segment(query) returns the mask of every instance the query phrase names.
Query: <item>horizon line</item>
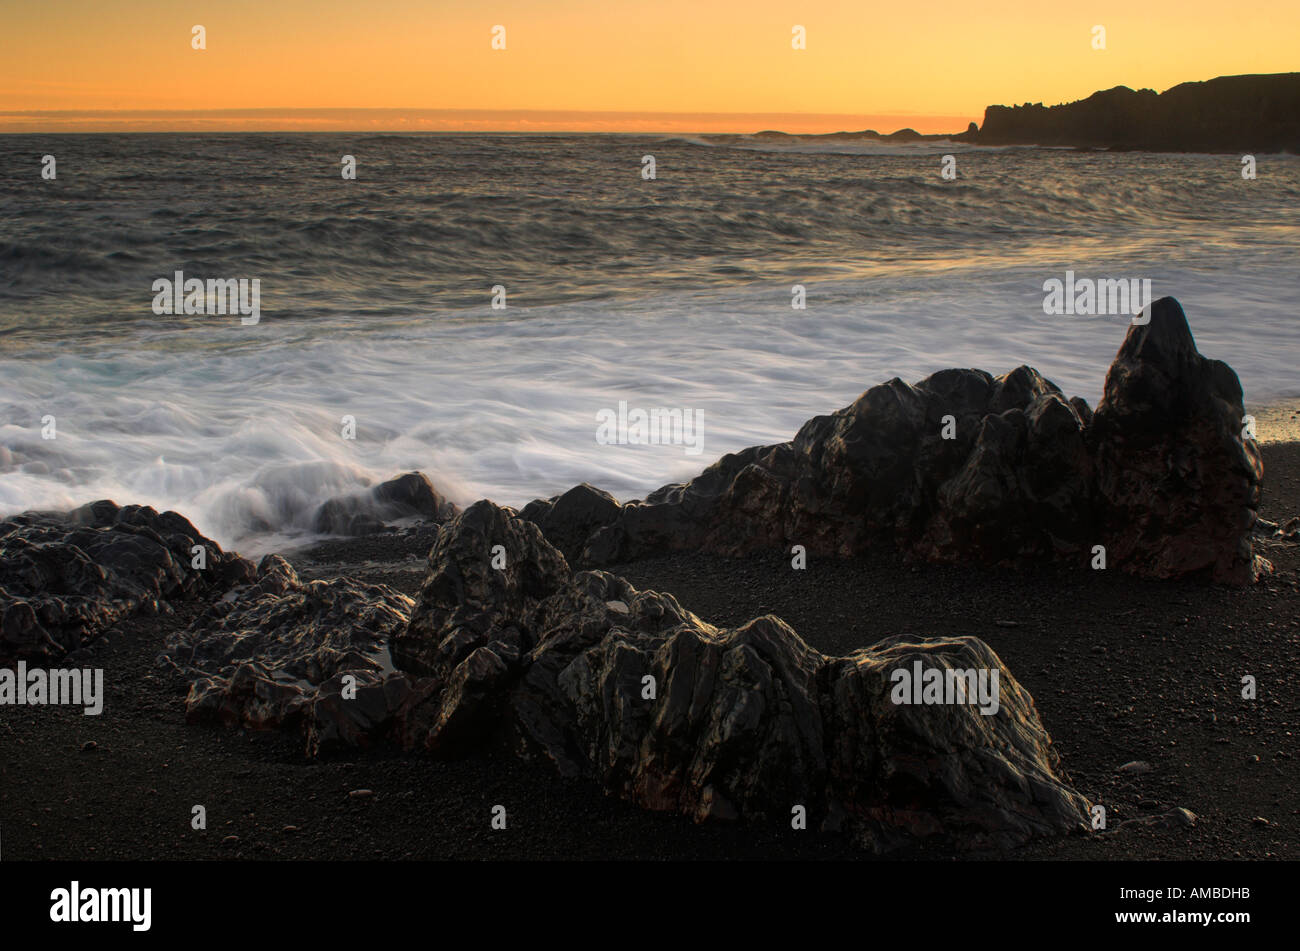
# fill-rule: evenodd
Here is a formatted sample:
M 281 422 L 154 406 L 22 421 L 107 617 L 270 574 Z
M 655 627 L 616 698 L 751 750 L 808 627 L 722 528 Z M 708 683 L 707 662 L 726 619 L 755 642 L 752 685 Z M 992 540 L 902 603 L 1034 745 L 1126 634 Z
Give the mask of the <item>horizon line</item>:
M 844 113 L 771 111 L 754 112 L 548 109 L 495 109 L 370 107 L 239 107 L 196 109 L 72 109 L 0 110 L 0 134 L 79 132 L 192 132 L 199 131 L 408 133 L 412 132 L 583 133 L 669 134 L 678 133 L 753 133 L 763 131 L 787 131 L 791 134 L 819 134 L 873 130 L 887 133 L 909 128 L 924 134 L 961 133 L 976 119 L 967 116 L 909 112 Z

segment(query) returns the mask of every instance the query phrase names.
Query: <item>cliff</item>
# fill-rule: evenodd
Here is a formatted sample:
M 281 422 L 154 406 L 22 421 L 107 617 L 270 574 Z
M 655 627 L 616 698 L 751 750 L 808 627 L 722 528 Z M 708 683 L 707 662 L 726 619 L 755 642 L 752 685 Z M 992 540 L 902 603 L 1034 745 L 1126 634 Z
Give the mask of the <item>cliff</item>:
M 1300 73 L 1221 77 L 1203 82 L 1186 82 L 1159 94 L 1149 89 L 1135 90 L 1122 86 L 1095 93 L 1087 99 L 1049 107 L 1029 103 L 1019 106 L 988 105 L 982 125 L 952 138 L 981 145 L 1006 145 L 1017 144 L 1126 150 L 1183 151 L 1300 152 Z

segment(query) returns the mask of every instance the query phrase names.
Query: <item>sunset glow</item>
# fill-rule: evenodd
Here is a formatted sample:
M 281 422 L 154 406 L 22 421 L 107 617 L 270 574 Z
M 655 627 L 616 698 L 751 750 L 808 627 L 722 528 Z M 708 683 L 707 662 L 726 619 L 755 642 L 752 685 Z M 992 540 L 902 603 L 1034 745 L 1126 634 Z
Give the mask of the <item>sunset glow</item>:
M 0 131 L 174 129 L 400 129 L 450 131 L 757 131 L 768 126 L 807 132 L 873 127 L 883 132 L 907 126 L 926 132 L 960 130 L 990 103 L 1069 101 L 1118 84 L 1161 90 L 1190 79 L 1295 69 L 1300 7 L 1290 0 L 1269 0 L 1232 9 L 1204 0 L 1054 5 L 1014 0 L 974 4 L 945 0 L 919 5 L 878 5 L 839 0 L 752 0 L 707 4 L 674 0 L 643 4 L 566 0 L 549 3 L 388 0 L 365 4 L 327 0 L 183 4 L 168 0 L 115 4 L 47 0 L 6 11 L 0 57 Z M 191 48 L 193 26 L 205 27 L 206 50 Z M 1093 49 L 1093 26 L 1105 26 L 1106 49 Z M 806 49 L 792 49 L 794 27 L 806 28 Z M 505 26 L 505 49 L 492 49 L 492 29 Z

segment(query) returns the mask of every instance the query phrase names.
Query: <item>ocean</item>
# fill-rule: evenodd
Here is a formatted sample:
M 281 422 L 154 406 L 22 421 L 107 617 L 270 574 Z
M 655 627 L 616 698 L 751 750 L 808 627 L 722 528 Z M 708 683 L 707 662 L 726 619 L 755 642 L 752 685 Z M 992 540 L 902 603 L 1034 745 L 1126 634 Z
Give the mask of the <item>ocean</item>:
M 1129 316 L 1044 313 L 1044 282 L 1067 278 L 1149 280 L 1153 294 L 1181 300 L 1202 353 L 1229 362 L 1242 378 L 1249 407 L 1300 396 L 1295 290 L 1300 286 L 1300 157 L 1261 154 L 1254 180 L 1243 179 L 1241 157 L 975 148 L 944 142 L 892 145 L 842 140 L 579 135 L 143 134 L 137 135 L 0 135 L 0 515 L 32 508 L 66 509 L 100 497 L 179 511 L 216 540 L 250 555 L 310 540 L 310 517 L 321 501 L 417 468 L 460 504 L 484 497 L 516 506 L 587 480 L 625 500 L 694 474 L 726 451 L 788 439 L 805 419 L 843 407 L 868 387 L 896 376 L 911 382 L 946 366 L 976 366 L 997 374 L 1026 363 L 1094 405 Z M 155 313 L 156 280 L 190 278 L 260 282 L 260 317 Z M 598 420 L 622 408 L 687 412 L 699 426 L 701 447 L 598 440 Z M 355 180 L 340 175 L 345 154 L 356 158 Z M 955 157 L 955 180 L 941 177 L 944 155 Z M 43 156 L 55 156 L 55 178 L 42 178 Z

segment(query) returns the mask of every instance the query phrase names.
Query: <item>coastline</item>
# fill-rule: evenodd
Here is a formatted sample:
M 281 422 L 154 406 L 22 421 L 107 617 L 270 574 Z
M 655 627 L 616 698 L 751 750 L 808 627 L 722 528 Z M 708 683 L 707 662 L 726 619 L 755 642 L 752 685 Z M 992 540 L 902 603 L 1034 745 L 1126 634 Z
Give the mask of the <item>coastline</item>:
M 1284 402 L 1267 409 L 1259 452 L 1243 445 L 1241 390 L 1232 371 L 1199 355 L 1179 302 L 1162 297 L 1147 324 L 1131 327 L 1107 374 L 1106 398 L 1094 411 L 1025 366 L 998 378 L 974 369 L 945 369 L 910 387 L 895 379 L 870 388 L 846 410 L 812 418 L 791 441 L 723 456 L 694 479 L 625 505 L 587 484 L 515 511 L 484 500 L 460 511 L 417 472 L 375 486 L 367 508 L 346 500 L 323 507 L 321 524 L 357 533 L 253 563 L 219 547 L 177 514 L 103 501 L 69 513 L 29 513 L 4 524 L 4 640 L 20 656 L 88 670 L 108 685 L 102 716 L 9 694 L 3 726 L 21 756 L 0 764 L 0 817 L 18 816 L 20 855 L 132 858 L 169 849 L 183 856 L 322 858 L 573 857 L 575 836 L 590 858 L 637 857 L 1144 858 L 1296 857 L 1300 811 L 1290 802 L 1295 710 L 1284 701 L 1300 688 L 1300 442 L 1284 441 L 1300 412 Z M 988 709 L 941 696 L 898 700 L 887 685 L 918 654 L 934 670 L 980 670 L 1005 688 Z M 513 836 L 493 836 L 498 810 L 514 815 Z M 818 835 L 785 819 L 792 801 Z
M 1300 553 L 1295 546 L 1256 540 L 1276 571 L 1248 589 L 1232 589 L 1053 568 L 1020 572 L 977 565 L 905 566 L 889 556 L 812 561 L 807 572 L 791 573 L 782 552 L 740 559 L 678 552 L 610 567 L 638 588 L 673 592 L 685 608 L 716 624 L 734 624 L 769 612 L 784 618 L 813 648 L 844 653 L 892 634 L 978 636 L 988 642 L 1032 694 L 1068 775 L 1083 794 L 1108 808 L 1108 833 L 1043 840 L 1011 852 L 962 854 L 967 859 L 1300 859 L 1300 811 L 1291 800 L 1293 712 L 1276 698 L 1243 708 L 1237 682 L 1244 671 L 1259 675 L 1266 699 L 1300 695 Z M 452 761 L 371 749 L 304 759 L 300 736 L 184 723 L 187 678 L 153 664 L 168 634 L 187 625 L 203 605 L 183 602 L 173 614 L 128 619 L 78 653 L 77 663 L 107 669 L 109 717 L 85 717 L 71 708 L 13 708 L 0 723 L 6 747 L 22 752 L 0 764 L 0 814 L 5 820 L 7 856 L 12 859 L 609 859 L 918 859 L 955 857 L 923 846 L 878 856 L 856 850 L 845 838 L 811 830 L 794 835 L 785 823 L 707 823 L 647 812 L 494 747 Z M 358 577 L 413 593 L 419 587 L 432 526 L 385 535 L 335 540 L 286 554 L 305 578 Z M 1286 405 L 1259 418 L 1266 477 L 1260 516 L 1278 522 L 1300 512 L 1300 442 L 1290 440 Z M 510 805 L 511 832 L 492 834 L 487 810 L 500 801 Z M 206 831 L 190 828 L 191 808 L 200 803 L 209 812 Z M 1135 776 L 1117 769 L 1132 760 L 1151 762 L 1152 772 Z M 1191 825 L 1171 824 L 1170 809 L 1194 813 Z

